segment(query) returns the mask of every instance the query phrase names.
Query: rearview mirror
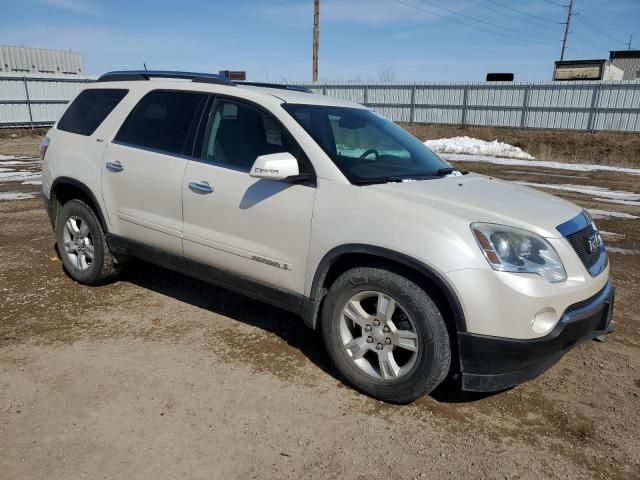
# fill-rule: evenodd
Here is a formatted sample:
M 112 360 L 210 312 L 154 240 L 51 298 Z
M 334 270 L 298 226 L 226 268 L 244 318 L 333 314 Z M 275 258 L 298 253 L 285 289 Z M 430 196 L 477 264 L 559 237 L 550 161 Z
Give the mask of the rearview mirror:
M 274 153 L 257 157 L 250 171 L 250 176 L 256 178 L 276 180 L 282 180 L 288 177 L 299 175 L 299 169 L 297 160 L 290 152 Z

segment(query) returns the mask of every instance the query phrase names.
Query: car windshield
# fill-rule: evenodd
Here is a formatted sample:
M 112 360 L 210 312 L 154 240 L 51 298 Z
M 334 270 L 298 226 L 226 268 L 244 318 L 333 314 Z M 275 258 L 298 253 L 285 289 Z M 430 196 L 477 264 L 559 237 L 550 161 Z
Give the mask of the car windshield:
M 311 105 L 286 104 L 282 105 L 314 139 L 352 183 L 361 184 L 431 178 L 450 173 L 453 169 L 412 135 L 398 125 L 367 109 Z

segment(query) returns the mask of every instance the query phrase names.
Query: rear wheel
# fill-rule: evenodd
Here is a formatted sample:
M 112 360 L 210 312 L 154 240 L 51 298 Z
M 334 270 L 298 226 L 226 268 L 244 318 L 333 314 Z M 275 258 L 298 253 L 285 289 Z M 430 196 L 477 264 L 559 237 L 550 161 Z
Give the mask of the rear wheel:
M 361 267 L 344 272 L 330 287 L 323 310 L 322 332 L 330 356 L 341 373 L 355 388 L 377 399 L 395 403 L 408 403 L 430 392 L 443 381 L 449 370 L 451 353 L 447 329 L 441 314 L 436 305 L 424 290 L 410 280 L 393 272 L 378 268 Z
M 104 232 L 93 210 L 81 200 L 75 199 L 65 203 L 59 213 L 56 220 L 56 235 L 59 255 L 68 274 L 78 282 L 90 285 L 96 285 L 106 283 L 114 279 L 120 271 L 121 266 L 113 256 L 109 250 Z

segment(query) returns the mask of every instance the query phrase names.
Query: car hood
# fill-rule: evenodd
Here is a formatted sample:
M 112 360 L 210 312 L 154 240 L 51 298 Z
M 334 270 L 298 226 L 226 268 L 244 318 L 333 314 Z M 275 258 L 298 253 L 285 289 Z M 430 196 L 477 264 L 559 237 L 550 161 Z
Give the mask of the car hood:
M 485 222 L 509 225 L 529 230 L 549 238 L 561 237 L 556 227 L 579 214 L 583 209 L 572 203 L 546 193 L 513 183 L 475 174 L 468 174 L 460 176 L 451 175 L 440 179 L 381 184 L 368 187 L 395 198 L 401 198 L 411 203 L 417 204 L 461 217 L 471 222 Z

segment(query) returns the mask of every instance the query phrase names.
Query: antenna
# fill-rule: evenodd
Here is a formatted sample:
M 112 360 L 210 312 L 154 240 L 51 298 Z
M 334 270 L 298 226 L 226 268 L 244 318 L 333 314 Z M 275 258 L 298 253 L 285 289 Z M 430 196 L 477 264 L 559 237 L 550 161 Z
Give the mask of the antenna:
M 147 71 L 148 69 L 147 68 L 146 63 L 143 62 L 144 70 Z
M 561 52 L 560 60 L 561 62 L 564 58 L 569 31 L 571 19 L 572 18 L 573 0 L 569 0 L 567 19 L 565 23 L 565 28 Z
M 631 34 L 629 39 L 628 46 L 628 50 L 631 50 L 632 40 L 633 39 L 633 35 Z

